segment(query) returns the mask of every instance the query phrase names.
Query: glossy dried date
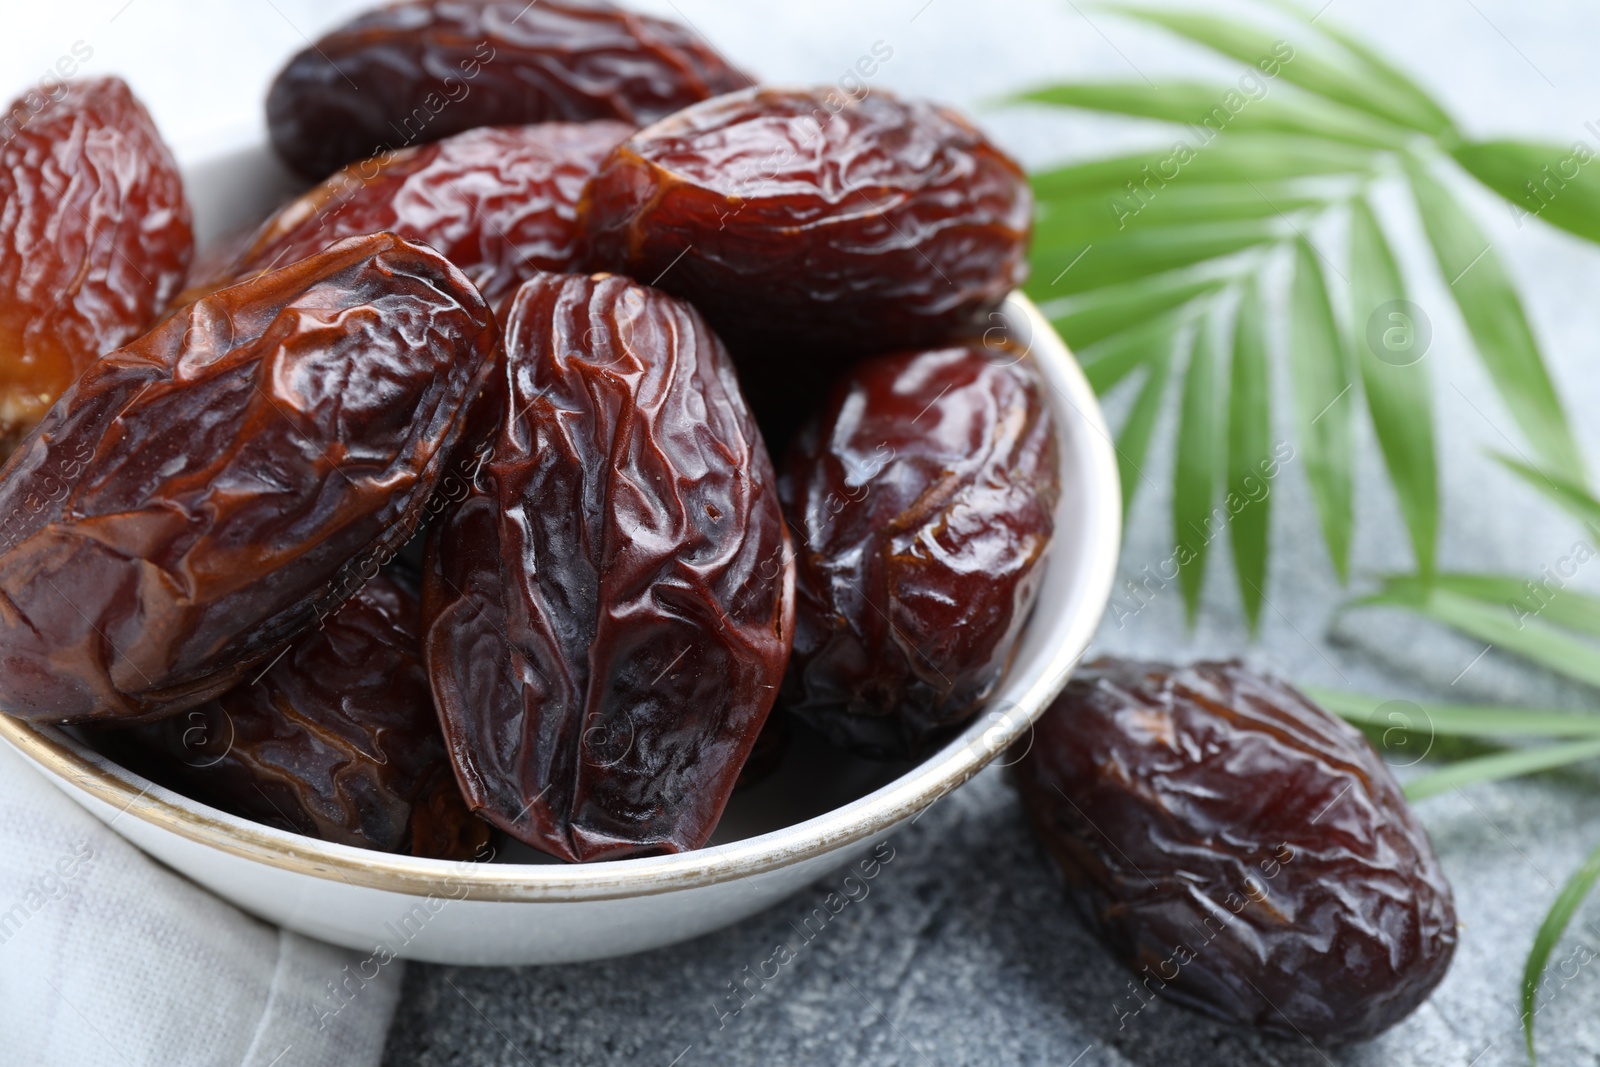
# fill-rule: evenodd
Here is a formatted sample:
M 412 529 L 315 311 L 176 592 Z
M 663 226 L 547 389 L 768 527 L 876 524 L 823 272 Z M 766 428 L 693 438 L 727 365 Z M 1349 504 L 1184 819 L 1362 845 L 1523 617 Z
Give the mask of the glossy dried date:
M 1146 988 L 1218 1017 L 1297 1038 L 1342 1042 L 1368 1039 L 1401 1020 L 1425 1000 L 1449 967 L 1457 937 L 1453 898 L 1429 840 L 1390 773 L 1363 737 L 1286 685 L 1232 662 L 1171 666 L 1103 658 L 1080 671 L 1037 725 L 1030 749 L 1015 770 L 1034 827 L 1065 874 L 1071 897 L 1116 956 L 1145 979 Z
M 698 101 L 750 85 L 750 78 L 731 66 L 692 30 L 668 20 L 631 13 L 599 0 L 412 0 L 364 13 L 296 55 L 274 81 L 266 101 L 270 140 L 282 158 L 307 177 L 319 180 L 347 163 L 483 126 L 616 118 L 637 127 Z
M 769 712 L 788 657 L 793 623 L 793 580 L 770 460 L 742 400 L 726 350 L 689 305 L 618 276 L 547 275 L 527 281 L 500 312 L 506 335 L 504 414 L 491 457 L 458 507 L 430 536 L 424 588 L 424 649 L 458 778 L 472 810 L 516 837 L 559 858 L 580 861 L 695 849 L 709 838 Z
M 480 397 L 496 366 L 497 332 L 488 309 L 463 275 L 436 253 L 385 234 L 343 241 L 326 252 L 206 298 L 94 365 L 67 391 L 0 472 L 0 708 L 28 720 L 54 722 L 154 719 L 222 693 L 347 598 L 413 530 L 452 459 L 487 429 Z
M 492 307 L 537 270 L 563 271 L 573 268 L 577 235 L 576 207 L 584 186 L 606 155 L 634 129 L 617 121 L 478 128 L 435 143 L 352 164 L 276 212 L 205 291 L 304 258 L 345 237 L 387 231 L 438 250 L 465 273 Z
M 392 577 L 381 573 L 260 676 L 190 711 L 129 731 L 152 777 L 171 782 L 195 798 L 253 820 L 328 841 L 377 850 L 448 859 L 470 859 L 488 843 L 489 827 L 467 811 L 448 761 L 420 652 L 418 600 Z
M 1028 364 L 1000 364 L 983 348 L 957 347 L 884 356 L 861 364 L 836 386 L 832 401 L 795 441 L 785 461 L 780 487 L 786 514 L 798 535 L 796 639 L 783 696 L 786 708 L 811 722 L 834 743 L 870 755 L 894 758 L 919 754 L 951 728 L 968 720 L 999 683 L 1037 593 L 1059 493 L 1059 457 L 1052 417 Z
M 192 253 L 190 218 L 177 167 L 146 111 L 120 79 L 110 77 L 64 83 L 52 98 L 30 93 L 44 102 L 36 112 L 19 99 L 0 120 L 0 302 L 0 457 L 6 456 L 75 378 L 95 359 L 143 334 L 183 283 Z
M 868 354 L 939 343 L 992 310 L 1025 276 L 1032 201 L 1022 170 L 966 121 L 947 109 L 878 92 L 857 101 L 828 90 L 753 89 L 696 105 L 644 129 L 617 149 L 592 181 L 582 208 L 590 267 L 625 272 L 693 301 L 733 350 L 744 375 L 782 373 L 801 386 L 814 376 L 816 361 L 842 353 Z M 773 349 L 805 359 L 782 359 Z

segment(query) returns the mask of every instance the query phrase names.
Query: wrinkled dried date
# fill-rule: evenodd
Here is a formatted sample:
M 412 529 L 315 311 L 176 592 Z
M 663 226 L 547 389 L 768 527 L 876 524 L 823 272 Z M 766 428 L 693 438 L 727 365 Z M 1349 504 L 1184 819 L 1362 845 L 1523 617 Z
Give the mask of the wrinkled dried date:
M 489 827 L 466 809 L 447 758 L 419 646 L 419 609 L 415 596 L 392 577 L 380 574 L 257 678 L 187 712 L 129 731 L 153 777 L 176 784 L 195 798 L 259 822 L 333 842 L 391 852 L 450 859 L 470 859 L 488 843 Z
M 465 273 L 492 307 L 535 271 L 572 269 L 577 238 L 576 207 L 583 188 L 604 157 L 634 129 L 625 123 L 598 121 L 475 129 L 435 143 L 352 164 L 276 212 L 205 291 L 303 258 L 344 237 L 386 231 L 437 250 Z
M 1365 1040 L 1393 1025 L 1422 1003 L 1447 971 L 1458 936 L 1452 895 L 1428 838 L 1387 768 L 1362 736 L 1282 683 L 1253 673 L 1237 662 L 1196 664 L 1185 668 L 1104 658 L 1080 671 L 1038 725 L 1016 775 L 1033 824 L 1066 876 L 1071 896 L 1112 951 L 1159 993 L 1224 1019 L 1296 1037 L 1337 1042 Z
M 773 714 L 768 716 L 736 780 L 735 788 L 741 790 L 749 788 L 768 778 L 779 766 L 790 743 L 789 720 L 785 716 Z
M 134 721 L 188 708 L 222 692 L 347 598 L 413 530 L 452 458 L 485 432 L 483 390 L 494 378 L 498 337 L 490 312 L 462 274 L 436 253 L 386 234 L 348 240 L 300 263 L 212 295 L 177 314 L 140 340 L 99 360 L 66 392 L 0 472 L 0 708 L 33 722 Z
M 824 412 L 798 437 L 785 460 L 780 487 L 786 514 L 798 533 L 796 642 L 784 688 L 784 706 L 817 726 L 834 743 L 888 758 L 919 754 L 945 731 L 969 719 L 999 683 L 1039 588 L 1059 490 L 1059 459 L 1052 418 L 1029 366 L 997 364 L 982 348 L 958 347 L 884 356 L 861 364 L 839 384 Z
M 992 310 L 1025 276 L 1032 200 L 1021 169 L 963 119 L 948 110 L 878 92 L 856 102 L 831 90 L 799 91 L 753 89 L 696 105 L 644 129 L 617 149 L 591 183 L 581 208 L 589 267 L 625 272 L 692 301 L 732 349 L 758 415 L 786 404 L 804 406 L 818 380 L 829 381 L 847 357 L 942 343 Z
M 767 716 L 790 649 L 793 604 L 792 575 L 770 460 L 740 396 L 727 352 L 692 308 L 660 292 L 615 276 L 538 275 L 499 310 L 506 334 L 505 413 L 493 451 L 468 495 L 430 537 L 424 589 L 424 649 L 458 779 L 473 810 L 518 838 L 558 857 L 579 861 L 694 849 L 708 840 Z
M 299 53 L 275 79 L 266 101 L 270 140 L 284 160 L 307 177 L 319 180 L 347 163 L 477 127 L 616 118 L 637 127 L 698 101 L 750 85 L 749 77 L 731 66 L 694 32 L 669 20 L 631 13 L 599 0 L 414 0 L 365 13 Z
M 97 357 L 142 335 L 181 286 L 192 254 L 190 217 L 177 168 L 149 116 L 120 79 L 112 77 L 66 83 L 36 114 L 18 100 L 0 122 L 0 279 L 0 458 L 8 454 L 73 380 Z

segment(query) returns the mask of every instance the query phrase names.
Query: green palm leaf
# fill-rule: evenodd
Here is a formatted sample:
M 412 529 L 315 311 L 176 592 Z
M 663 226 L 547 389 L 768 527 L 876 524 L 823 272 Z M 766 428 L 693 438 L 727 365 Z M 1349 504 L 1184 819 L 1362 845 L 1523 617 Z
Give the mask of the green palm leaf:
M 1326 709 L 1358 725 L 1399 729 L 1441 736 L 1481 738 L 1600 738 L 1600 715 L 1502 706 L 1456 704 L 1420 701 L 1405 701 L 1406 711 L 1391 710 L 1391 717 L 1379 722 L 1378 712 L 1397 701 L 1318 687 L 1302 686 L 1302 691 Z M 1408 710 L 1413 706 L 1423 721 L 1418 724 Z
M 1442 272 L 1483 361 L 1510 412 L 1540 458 L 1556 476 L 1579 483 L 1584 482 L 1584 465 L 1518 295 L 1486 236 L 1450 192 L 1426 168 L 1413 162 L 1406 167 L 1416 203 Z
M 1522 748 L 1458 761 L 1410 781 L 1404 787 L 1406 798 L 1416 801 L 1465 786 L 1530 775 L 1600 758 L 1600 740 L 1591 739 Z
M 1537 992 L 1551 953 L 1565 931 L 1575 913 L 1600 877 L 1600 848 L 1596 848 L 1562 887 L 1539 929 L 1525 963 L 1522 994 L 1522 1021 L 1530 1063 L 1537 1065 L 1534 1037 L 1534 1025 L 1537 1003 Z
M 1546 623 L 1600 638 L 1600 598 L 1565 587 L 1576 574 L 1575 565 L 1570 575 L 1552 574 L 1540 580 L 1493 575 L 1452 573 L 1437 575 L 1430 584 L 1435 588 L 1493 605 L 1504 605 L 1513 618 L 1535 615 Z M 1409 587 L 1419 589 L 1423 585 L 1408 577 L 1405 581 Z M 1587 547 L 1584 562 L 1590 557 Z
M 1496 459 L 1533 487 L 1573 515 L 1589 529 L 1592 535 L 1600 539 L 1600 501 L 1581 484 L 1548 473 L 1538 468 L 1504 455 L 1496 455 Z
M 1405 608 L 1482 640 L 1489 646 L 1508 651 L 1591 686 L 1600 686 L 1600 647 L 1543 617 L 1543 613 L 1518 614 L 1507 601 L 1474 596 L 1462 586 L 1451 587 L 1437 581 L 1426 581 L 1413 576 L 1389 577 L 1381 591 L 1356 601 L 1355 606 L 1372 605 Z
M 1254 277 L 1245 283 L 1236 315 L 1230 379 L 1226 500 L 1231 517 L 1230 538 L 1244 611 L 1252 632 L 1258 629 L 1266 578 L 1270 501 L 1263 465 L 1271 461 L 1270 381 L 1259 289 Z
M 1427 99 L 1418 100 L 1406 93 L 1398 93 L 1389 79 L 1374 77 L 1373 68 L 1317 54 L 1302 43 L 1285 42 L 1270 31 L 1230 19 L 1186 10 L 1116 6 L 1107 9 L 1160 27 L 1253 67 L 1275 63 L 1279 76 L 1319 96 L 1395 124 L 1435 136 L 1450 130 L 1447 118 Z
M 1176 314 L 1167 314 L 1134 326 L 1080 351 L 1078 358 L 1086 377 L 1097 393 L 1103 396 L 1128 376 L 1154 358 L 1171 351 L 1175 335 L 1183 320 Z
M 1153 187 L 1154 193 L 1104 188 L 1056 198 L 1039 198 L 1036 205 L 1035 241 L 1048 245 L 1065 242 L 1089 244 L 1116 237 L 1132 227 L 1154 229 L 1202 223 L 1268 219 L 1327 205 L 1328 194 L 1301 190 L 1295 182 L 1277 182 L 1261 185 L 1173 182 L 1167 187 Z
M 1446 111 L 1423 89 L 1385 58 L 1358 38 L 1342 30 L 1333 20 L 1319 17 L 1326 11 L 1326 4 L 1319 4 L 1315 14 L 1287 0 L 1267 0 L 1274 6 L 1316 26 L 1321 36 L 1337 44 L 1354 62 L 1358 75 L 1377 87 L 1392 100 L 1404 100 L 1404 111 L 1419 118 L 1417 128 L 1436 136 L 1448 138 L 1454 133 L 1454 123 Z
M 1195 278 L 1189 271 L 1091 291 L 1080 296 L 1046 302 L 1039 307 L 1070 345 L 1076 348 L 1092 345 L 1127 328 L 1128 323 L 1146 322 L 1201 297 L 1216 294 L 1231 281 L 1226 277 Z
M 1298 99 L 1284 100 L 1285 94 L 1255 96 L 1242 93 L 1236 85 L 1171 81 L 1159 87 L 1140 82 L 1053 85 L 1018 95 L 1016 101 L 1114 113 L 1188 125 L 1199 141 L 1208 141 L 1219 133 L 1263 132 L 1301 134 L 1378 149 L 1402 148 L 1408 139 L 1407 131 L 1318 97 L 1301 94 Z
M 1204 223 L 1155 229 L 1143 227 L 1129 230 L 1120 240 L 1095 244 L 1075 250 L 1069 242 L 1058 255 L 1042 248 L 1035 256 L 1035 276 L 1025 289 L 1035 299 L 1063 296 L 1146 277 L 1216 259 L 1282 239 L 1287 229 L 1280 219 Z
M 1321 266 L 1309 242 L 1303 238 L 1295 241 L 1295 269 L 1291 280 L 1289 358 L 1294 393 L 1297 431 L 1305 456 L 1307 476 L 1332 562 L 1341 582 L 1347 581 L 1353 514 L 1354 417 L 1355 399 L 1348 396 L 1354 385 L 1344 344 L 1336 326 Z
M 1130 182 L 1141 188 L 1146 181 L 1155 189 L 1181 178 L 1185 185 L 1222 183 L 1240 185 L 1317 177 L 1374 174 L 1376 163 L 1373 151 L 1313 137 L 1233 133 L 1204 146 L 1183 141 L 1185 152 L 1174 151 L 1176 146 L 1107 159 L 1078 163 L 1034 173 L 1030 178 L 1036 196 L 1044 200 L 1125 189 Z
M 1175 456 L 1173 499 L 1173 537 L 1177 552 L 1180 584 L 1190 625 L 1197 617 L 1209 545 L 1224 524 L 1213 511 L 1224 461 L 1223 430 L 1217 324 L 1209 314 L 1197 324 L 1183 387 Z
M 1145 380 L 1130 412 L 1119 431 L 1116 441 L 1121 479 L 1124 522 L 1131 508 L 1141 482 L 1146 479 L 1142 470 L 1170 376 L 1172 354 L 1170 348 L 1148 361 Z
M 1559 150 L 1507 141 L 1464 144 L 1450 117 L 1426 92 L 1374 49 L 1288 0 L 1266 0 L 1304 23 L 1285 47 L 1274 30 L 1193 10 L 1115 9 L 1257 68 L 1260 77 L 1230 85 L 1177 80 L 1160 87 L 1128 82 L 1047 86 L 1025 94 L 1030 102 L 1182 124 L 1169 147 L 1060 167 L 1032 175 L 1038 208 L 1032 279 L 1026 288 L 1081 357 L 1095 387 L 1103 392 L 1145 367 L 1145 381 L 1123 433 L 1126 452 L 1148 450 L 1174 364 L 1152 370 L 1155 357 L 1169 358 L 1176 334 L 1252 276 L 1286 259 L 1294 266 L 1281 304 L 1277 287 L 1245 294 L 1226 371 L 1201 362 L 1199 346 L 1183 379 L 1174 472 L 1174 526 L 1184 550 L 1183 529 L 1211 514 L 1217 477 L 1228 489 L 1225 506 L 1240 501 L 1250 464 L 1265 458 L 1271 397 L 1266 318 L 1287 319 L 1287 363 L 1296 437 L 1333 569 L 1346 580 L 1354 525 L 1354 442 L 1361 395 L 1422 577 L 1433 573 L 1441 517 L 1432 378 L 1424 346 L 1413 357 L 1395 348 L 1430 333 L 1427 317 L 1405 299 L 1408 287 L 1370 201 L 1375 184 L 1403 173 L 1442 273 L 1484 366 L 1533 455 L 1530 465 L 1569 509 L 1579 509 L 1587 492 L 1583 462 L 1519 298 L 1481 230 L 1430 169 L 1451 159 L 1515 202 L 1514 178 Z M 1268 507 L 1253 503 L 1229 519 L 1233 564 L 1252 630 L 1265 600 Z M 1569 166 L 1562 198 L 1543 204 L 1541 216 L 1581 234 L 1600 233 L 1600 168 L 1572 179 Z M 1225 454 L 1198 447 L 1208 383 L 1228 395 Z M 1349 207 L 1349 239 L 1340 263 L 1330 263 L 1306 242 Z M 1182 571 L 1186 608 L 1194 621 L 1207 556 L 1194 550 Z M 1349 302 L 1330 300 L 1332 273 L 1348 278 Z M 1600 537 L 1600 504 L 1590 510 Z
M 1351 331 L 1374 431 L 1402 514 L 1410 534 L 1417 567 L 1424 574 L 1432 572 L 1438 531 L 1439 504 L 1433 426 L 1433 395 L 1425 355 L 1384 344 L 1392 329 L 1401 328 L 1400 343 L 1418 344 L 1414 323 L 1395 322 L 1390 316 L 1404 316 L 1405 291 L 1395 259 L 1365 198 L 1352 203 L 1349 256 L 1352 297 Z M 1374 350 L 1368 335 L 1377 332 L 1380 350 Z
M 1584 145 L 1580 153 L 1571 148 L 1516 141 L 1504 140 L 1459 144 L 1451 154 L 1474 177 L 1512 203 L 1522 208 L 1523 214 L 1517 217 L 1519 226 L 1531 215 L 1594 242 L 1600 242 L 1600 167 L 1594 166 L 1592 151 Z

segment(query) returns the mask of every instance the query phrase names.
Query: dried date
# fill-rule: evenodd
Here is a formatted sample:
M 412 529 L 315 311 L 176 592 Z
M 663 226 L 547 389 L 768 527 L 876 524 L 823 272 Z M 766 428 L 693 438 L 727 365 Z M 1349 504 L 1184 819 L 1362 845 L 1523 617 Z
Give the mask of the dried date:
M 831 90 L 800 91 L 753 89 L 696 105 L 644 129 L 614 151 L 590 184 L 581 209 L 589 267 L 627 273 L 692 301 L 730 346 L 759 415 L 804 401 L 852 356 L 940 344 L 992 311 L 1025 276 L 1032 199 L 1021 169 L 966 121 L 949 110 L 879 92 L 856 101 Z
M 1059 458 L 1052 418 L 1029 365 L 996 363 L 982 348 L 956 347 L 890 355 L 862 363 L 837 386 L 828 407 L 798 436 L 785 460 L 780 488 L 786 515 L 798 533 L 796 638 L 783 694 L 785 707 L 813 724 L 835 744 L 887 759 L 915 755 L 971 717 L 999 683 L 1037 594 L 1059 494 Z
M 1079 672 L 1037 725 L 1030 749 L 1015 770 L 1034 827 L 1065 874 L 1070 895 L 1107 945 L 1156 992 L 1220 1018 L 1293 1037 L 1340 1042 L 1366 1040 L 1398 1022 L 1424 1001 L 1449 968 L 1457 937 L 1453 897 L 1425 831 L 1390 773 L 1364 738 L 1283 683 L 1254 673 L 1237 662 L 1199 663 L 1187 668 L 1103 658 Z
M 215 699 L 160 722 L 130 729 L 138 762 L 158 780 L 173 782 L 195 798 L 253 820 L 323 840 L 389 852 L 450 859 L 470 859 L 488 843 L 489 827 L 466 809 L 447 757 L 419 645 L 419 607 L 415 596 L 388 574 L 380 574 L 257 678 Z
M 638 127 L 695 102 L 750 85 L 750 78 L 730 65 L 694 32 L 669 20 L 631 13 L 599 0 L 413 0 L 364 13 L 296 55 L 274 81 L 266 101 L 270 140 L 284 161 L 309 178 L 320 179 L 347 163 L 478 127 L 613 118 Z
M 634 127 L 616 121 L 479 128 L 430 144 L 351 164 L 275 213 L 204 291 L 304 258 L 343 238 L 384 230 L 436 249 L 465 273 L 492 307 L 537 270 L 561 271 L 573 268 L 577 235 L 576 209 L 582 188 L 611 149 L 630 134 Z
M 101 358 L 66 392 L 0 472 L 0 708 L 28 720 L 55 722 L 154 719 L 218 696 L 341 603 L 411 534 L 453 457 L 487 431 L 483 387 L 493 381 L 499 339 L 491 314 L 465 277 L 435 252 L 384 233 L 342 242 L 314 257 L 204 298 L 134 343 Z
M 460 504 L 430 535 L 424 585 L 424 650 L 458 778 L 472 810 L 519 839 L 566 860 L 582 861 L 695 849 L 709 838 L 768 715 L 789 653 L 793 621 L 793 581 L 771 463 L 741 396 L 725 349 L 691 306 L 619 276 L 544 275 L 534 277 L 499 311 L 506 338 L 504 416 L 490 457 Z
M 75 378 L 95 359 L 143 334 L 182 285 L 193 249 L 189 210 L 175 163 L 149 116 L 121 79 L 111 77 L 62 83 L 58 95 L 47 96 L 36 111 L 19 99 L 0 121 L 0 303 L 0 457 L 6 456 Z
M 768 717 L 751 750 L 735 782 L 735 790 L 748 789 L 764 781 L 778 768 L 790 744 L 789 720 L 785 716 L 774 714 Z

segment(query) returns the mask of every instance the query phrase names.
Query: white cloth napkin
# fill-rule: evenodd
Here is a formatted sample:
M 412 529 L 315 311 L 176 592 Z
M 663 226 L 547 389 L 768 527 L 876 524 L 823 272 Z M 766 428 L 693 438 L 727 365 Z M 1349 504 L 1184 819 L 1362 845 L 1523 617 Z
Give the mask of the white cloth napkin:
M 271 926 L 240 911 L 142 854 L 66 797 L 0 742 L 0 1063 L 8 1067 L 235 1067 L 376 1067 L 399 992 L 402 966 L 386 967 L 352 999 L 335 999 L 329 985 L 361 956 Z

